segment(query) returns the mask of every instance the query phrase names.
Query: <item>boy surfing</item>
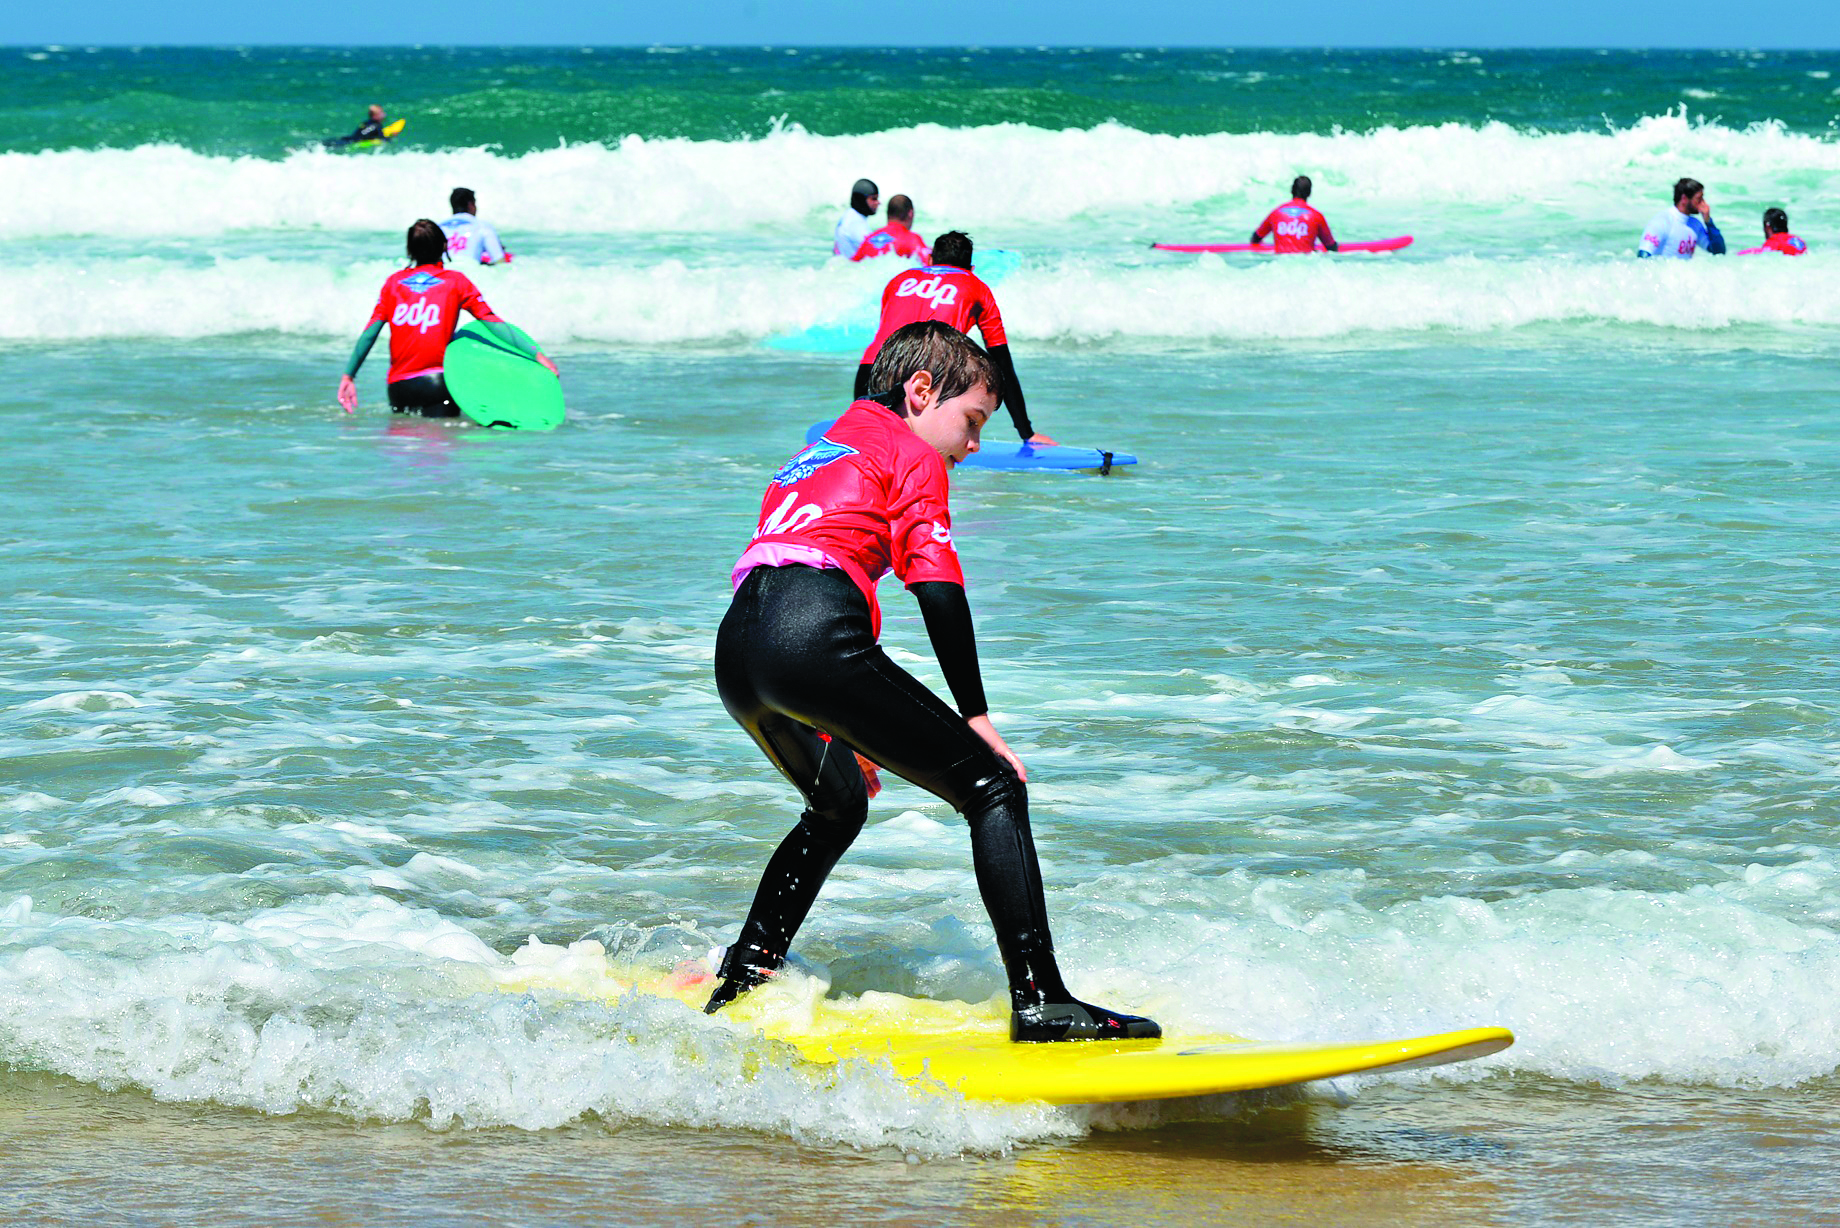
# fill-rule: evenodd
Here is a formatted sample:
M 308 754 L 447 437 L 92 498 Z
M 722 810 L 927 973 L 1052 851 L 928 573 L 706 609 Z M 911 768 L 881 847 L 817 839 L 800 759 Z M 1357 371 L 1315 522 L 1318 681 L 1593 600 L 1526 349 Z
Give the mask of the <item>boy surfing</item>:
M 769 481 L 753 540 L 732 569 L 733 601 L 717 635 L 714 668 L 723 706 L 805 798 L 806 811 L 768 862 L 746 921 L 718 970 L 720 981 L 704 1010 L 713 1013 L 777 971 L 828 875 L 866 822 L 869 787 L 859 755 L 949 802 L 969 823 L 975 875 L 1009 981 L 1012 1040 L 1024 1042 L 1160 1037 L 1156 1022 L 1081 1002 L 1065 986 L 1055 957 L 1027 810 L 1025 767 L 990 722 L 978 664 L 973 625 L 950 527 L 948 469 L 979 448 L 980 432 L 998 406 L 999 377 L 988 355 L 960 331 L 937 320 L 902 326 L 882 344 L 869 378 L 870 397 L 856 401 L 823 437 L 788 460 Z M 880 649 L 876 582 L 890 570 L 914 593 L 957 712 Z

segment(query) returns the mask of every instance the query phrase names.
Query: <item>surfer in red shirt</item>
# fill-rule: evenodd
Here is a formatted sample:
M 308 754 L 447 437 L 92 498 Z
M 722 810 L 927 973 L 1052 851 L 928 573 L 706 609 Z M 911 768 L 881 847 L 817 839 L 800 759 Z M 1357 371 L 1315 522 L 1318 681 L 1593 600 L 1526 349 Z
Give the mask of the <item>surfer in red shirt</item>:
M 895 275 L 883 292 L 880 325 L 876 336 L 866 349 L 856 377 L 854 395 L 861 398 L 867 390 L 874 361 L 887 338 L 903 325 L 927 319 L 939 320 L 966 334 L 976 325 L 1000 377 L 1003 402 L 1022 441 L 1039 446 L 1055 446 L 1055 440 L 1034 431 L 1015 370 L 998 305 L 988 285 L 973 274 L 973 242 L 964 232 L 952 231 L 937 238 L 930 264 Z
M 358 340 L 338 387 L 338 401 L 348 414 L 356 410 L 358 402 L 355 378 L 385 324 L 391 326 L 388 399 L 396 412 L 417 411 L 428 417 L 453 417 L 459 413 L 446 388 L 443 372 L 444 354 L 464 309 L 511 346 L 521 346 L 516 334 L 496 316 L 464 273 L 443 267 L 448 243 L 437 222 L 421 218 L 409 228 L 406 247 L 411 266 L 393 274 L 385 281 L 367 327 Z M 548 356 L 538 353 L 535 359 L 554 373 L 558 370 Z
M 996 372 L 987 355 L 957 329 L 935 320 L 898 328 L 883 345 L 871 375 L 872 398 L 858 400 L 816 441 L 785 462 L 769 481 L 751 543 L 732 569 L 734 597 L 716 637 L 714 670 L 723 706 L 802 795 L 808 807 L 767 864 L 745 923 L 717 969 L 720 981 L 704 1009 L 712 1013 L 774 974 L 828 875 L 866 823 L 869 788 L 859 755 L 949 802 L 969 823 L 976 878 L 1010 985 L 1012 1041 L 1159 1037 L 1157 1023 L 1076 1000 L 1061 978 L 1050 935 L 1042 883 L 1027 815 L 1026 769 L 989 720 L 963 575 L 951 534 L 948 469 L 978 448 L 982 428 L 997 407 Z M 881 621 L 875 583 L 890 570 L 914 593 L 957 712 L 891 659 L 877 644 Z
M 1795 256 L 1805 254 L 1808 249 L 1806 242 L 1790 233 L 1786 211 L 1778 207 L 1773 207 L 1766 210 L 1763 216 L 1763 226 L 1765 237 L 1764 250 Z
M 1274 235 L 1274 249 L 1277 254 L 1293 254 L 1313 251 L 1319 242 L 1324 250 L 1335 252 L 1338 246 L 1323 215 L 1307 203 L 1313 187 L 1311 178 L 1301 175 L 1293 180 L 1291 201 L 1274 209 L 1252 234 L 1250 242 L 1255 246 L 1262 245 L 1268 233 Z
M 923 262 L 930 261 L 932 253 L 919 235 L 911 229 L 915 211 L 911 199 L 904 195 L 895 195 L 888 202 L 886 208 L 888 224 L 868 235 L 852 257 L 853 262 L 893 253 L 903 257 L 917 257 Z

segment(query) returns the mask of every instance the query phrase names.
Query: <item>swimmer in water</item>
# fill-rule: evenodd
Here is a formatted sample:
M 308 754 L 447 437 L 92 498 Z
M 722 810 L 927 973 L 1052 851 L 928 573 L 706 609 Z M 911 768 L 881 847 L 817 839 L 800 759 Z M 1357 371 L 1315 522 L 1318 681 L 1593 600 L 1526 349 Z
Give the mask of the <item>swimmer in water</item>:
M 1777 206 L 1765 210 L 1762 221 L 1765 238 L 1763 250 L 1794 256 L 1805 254 L 1808 250 L 1806 242 L 1790 233 L 1787 212 Z
M 448 259 L 465 267 L 476 263 L 488 265 L 510 261 L 511 255 L 504 248 L 494 227 L 477 217 L 476 196 L 469 188 L 459 187 L 450 192 L 450 206 L 454 215 L 439 224 L 447 239 Z
M 973 243 L 969 236 L 956 230 L 940 236 L 933 246 L 931 264 L 897 274 L 883 290 L 879 331 L 865 351 L 855 381 L 854 395 L 860 399 L 867 391 L 873 364 L 887 338 L 904 325 L 927 319 L 940 320 L 966 334 L 976 325 L 999 375 L 1003 402 L 1022 441 L 1038 446 L 1054 446 L 1056 441 L 1035 431 L 1030 421 L 996 301 L 988 285 L 973 274 Z
M 1713 222 L 1710 208 L 1705 199 L 1703 183 L 1684 176 L 1674 184 L 1673 195 L 1674 205 L 1656 216 L 1646 227 L 1636 252 L 1637 258 L 1664 258 L 1690 260 L 1701 247 L 1713 255 L 1723 255 L 1726 251 L 1725 240 Z
M 1298 175 L 1291 186 L 1292 200 L 1272 210 L 1251 236 L 1251 244 L 1261 246 L 1267 234 L 1273 235 L 1273 246 L 1275 254 L 1295 254 L 1315 251 L 1319 242 L 1324 250 L 1335 252 L 1339 247 L 1323 215 L 1307 203 L 1313 189 L 1312 179 L 1305 175 Z
M 857 180 L 852 188 L 850 204 L 834 227 L 833 255 L 854 259 L 863 242 L 875 228 L 873 219 L 879 207 L 879 187 L 871 180 L 865 178 Z
M 1043 886 L 1028 820 L 1025 767 L 991 724 L 978 666 L 973 625 L 950 528 L 948 469 L 978 448 L 982 428 L 997 406 L 997 373 L 988 356 L 960 331 L 940 321 L 924 321 L 897 329 L 881 347 L 870 379 L 872 397 L 856 401 L 825 435 L 783 464 L 768 483 L 753 540 L 732 569 L 733 600 L 716 636 L 714 671 L 722 704 L 806 801 L 802 817 L 769 860 L 743 928 L 718 967 L 719 982 L 704 1010 L 713 1013 L 774 974 L 830 872 L 864 827 L 871 788 L 859 755 L 949 802 L 968 822 L 976 878 L 1009 982 L 1012 1040 L 1028 1042 L 1160 1036 L 1156 1022 L 1079 1001 L 1063 982 L 1050 935 Z M 879 646 L 880 616 L 875 583 L 891 569 L 915 596 L 957 711 L 894 662 Z
M 488 306 L 470 280 L 460 272 L 442 267 L 448 242 L 440 227 L 430 219 L 419 219 L 407 232 L 408 266 L 385 280 L 369 323 L 358 340 L 338 385 L 337 400 L 347 413 L 355 412 L 358 402 L 355 378 L 386 322 L 391 327 L 388 399 L 395 412 L 418 412 L 427 417 L 453 417 L 460 412 L 448 393 L 443 372 L 445 350 L 457 326 L 460 310 L 466 310 L 504 342 L 521 349 L 517 336 Z M 548 356 L 538 353 L 535 359 L 553 373 L 560 373 Z
M 868 234 L 851 258 L 856 261 L 892 254 L 904 257 L 916 257 L 924 263 L 931 259 L 931 252 L 919 235 L 911 229 L 915 214 L 913 203 L 909 197 L 899 194 L 889 199 L 887 207 L 888 224 Z
M 383 107 L 373 103 L 368 109 L 367 120 L 352 133 L 342 137 L 328 139 L 322 143 L 329 147 L 348 145 L 365 141 L 385 141 L 392 139 L 384 133 L 386 114 Z

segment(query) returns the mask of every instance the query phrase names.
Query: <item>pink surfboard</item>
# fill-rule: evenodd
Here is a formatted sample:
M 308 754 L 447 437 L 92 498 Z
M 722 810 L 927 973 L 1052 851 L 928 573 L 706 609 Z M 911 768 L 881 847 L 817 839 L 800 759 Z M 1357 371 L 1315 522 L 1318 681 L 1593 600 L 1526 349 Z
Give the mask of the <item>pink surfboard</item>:
M 1265 244 L 1255 245 L 1248 243 L 1210 244 L 1175 244 L 1155 243 L 1151 246 L 1156 250 L 1183 253 L 1257 253 L 1272 254 L 1273 247 Z M 1390 251 L 1402 249 L 1414 243 L 1410 235 L 1377 240 L 1341 243 L 1338 250 L 1342 252 L 1369 251 Z

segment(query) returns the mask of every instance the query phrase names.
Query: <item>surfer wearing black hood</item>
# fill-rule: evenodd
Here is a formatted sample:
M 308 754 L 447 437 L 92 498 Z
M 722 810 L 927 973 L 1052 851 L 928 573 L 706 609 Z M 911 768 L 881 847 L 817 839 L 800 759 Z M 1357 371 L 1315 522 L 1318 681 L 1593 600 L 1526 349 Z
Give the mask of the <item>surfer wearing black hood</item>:
M 856 181 L 852 188 L 850 204 L 835 226 L 833 254 L 849 258 L 854 257 L 866 237 L 876 229 L 873 219 L 880 205 L 879 188 L 872 180 L 864 178 Z

